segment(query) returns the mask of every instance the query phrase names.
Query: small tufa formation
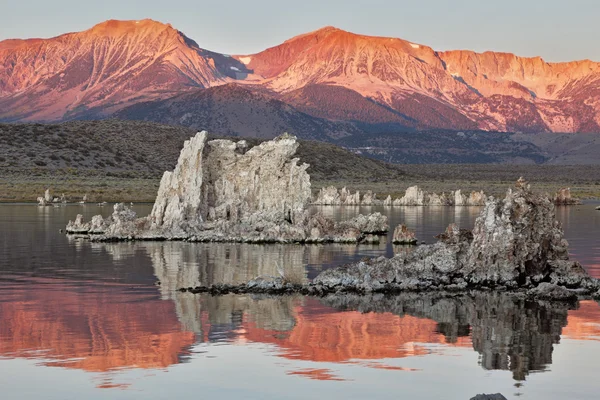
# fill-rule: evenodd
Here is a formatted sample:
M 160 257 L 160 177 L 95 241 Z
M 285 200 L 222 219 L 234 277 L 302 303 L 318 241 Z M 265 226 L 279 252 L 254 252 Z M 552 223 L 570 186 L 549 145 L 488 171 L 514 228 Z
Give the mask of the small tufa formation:
M 387 217 L 377 214 L 361 216 L 344 223 L 337 223 L 319 214 L 311 215 L 307 209 L 311 197 L 310 178 L 307 172 L 308 164 L 298 165 L 298 159 L 293 157 L 298 147 L 296 138 L 286 134 L 249 149 L 245 141 L 213 140 L 207 142 L 207 132 L 202 132 L 185 142 L 175 169 L 164 173 L 152 211 L 148 217 L 137 218 L 134 212 L 122 204 L 117 204 L 111 217 L 106 220 L 97 219 L 93 232 L 91 224 L 89 233 L 94 240 L 175 240 L 261 243 L 270 242 L 290 243 L 357 242 L 364 240 L 366 234 L 382 234 L 388 231 Z M 81 219 L 70 223 L 67 232 L 84 232 L 87 226 Z M 329 196 L 328 188 L 320 193 Z M 346 196 L 346 201 L 354 196 Z
M 389 196 L 383 201 L 383 206 L 387 207 L 392 206 L 392 199 L 391 195 L 387 195 Z
M 407 189 L 404 196 L 393 201 L 393 206 L 480 206 L 485 205 L 486 197 L 483 191 L 479 192 L 474 191 L 467 195 L 462 194 L 461 190 L 450 192 L 450 196 L 445 193 L 438 194 L 425 192 L 417 186 L 412 186 Z
M 37 201 L 39 206 L 51 206 L 54 199 L 51 193 L 49 188 L 45 190 L 44 196 L 37 197 Z
M 338 206 L 343 205 L 353 206 L 364 205 L 373 205 L 380 204 L 375 195 L 371 191 L 367 191 L 363 196 L 361 201 L 360 191 L 352 193 L 345 187 L 339 190 L 334 186 L 322 187 L 314 198 L 312 202 L 313 205 Z
M 426 197 L 426 193 L 417 186 L 413 186 L 406 189 L 405 195 L 401 198 L 394 200 L 393 205 L 396 206 L 421 206 L 429 204 Z
M 418 241 L 414 232 L 408 229 L 404 224 L 400 224 L 394 230 L 392 243 L 402 245 L 416 245 Z
M 478 192 L 476 191 L 471 192 L 468 196 L 461 193 L 461 190 L 456 190 L 458 191 L 453 192 L 453 196 L 452 196 L 454 200 L 453 205 L 458 206 L 481 206 L 485 205 L 486 197 L 483 191 Z
M 347 189 L 345 187 L 340 190 L 340 196 L 341 204 L 344 205 L 359 205 L 360 203 L 360 193 L 361 192 L 357 191 L 353 194 Z
M 370 206 L 374 205 L 377 201 L 376 196 L 371 190 L 367 190 L 369 191 L 366 191 L 362 198 L 361 205 Z
M 555 205 L 560 206 L 578 205 L 582 204 L 580 200 L 572 197 L 571 193 L 570 188 L 561 188 L 555 195 L 553 200 Z
M 320 189 L 317 195 L 313 201 L 313 204 L 318 205 L 341 205 L 342 201 L 339 192 L 338 194 L 338 189 L 334 186 L 330 186 L 328 187 L 324 187 Z

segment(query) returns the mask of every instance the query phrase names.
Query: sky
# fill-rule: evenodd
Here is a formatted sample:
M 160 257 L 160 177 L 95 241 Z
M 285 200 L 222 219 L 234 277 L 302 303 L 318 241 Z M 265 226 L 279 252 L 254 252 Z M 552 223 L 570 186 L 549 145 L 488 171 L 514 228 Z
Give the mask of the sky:
M 324 26 L 333 26 L 352 32 L 368 35 L 395 37 L 430 46 L 436 50 L 467 49 L 481 52 L 487 50 L 509 52 L 522 56 L 541 56 L 547 61 L 567 61 L 585 59 L 600 61 L 600 47 L 596 44 L 600 36 L 600 1 L 596 0 L 411 0 L 297 0 L 293 2 L 273 0 L 223 0 L 219 1 L 185 0 L 103 0 L 99 1 L 67 0 L 0 0 L 0 40 L 11 38 L 51 37 L 68 32 L 85 30 L 107 19 L 138 19 L 149 18 L 171 24 L 194 40 L 203 48 L 229 54 L 252 54 L 278 44 L 296 35 L 315 30 Z

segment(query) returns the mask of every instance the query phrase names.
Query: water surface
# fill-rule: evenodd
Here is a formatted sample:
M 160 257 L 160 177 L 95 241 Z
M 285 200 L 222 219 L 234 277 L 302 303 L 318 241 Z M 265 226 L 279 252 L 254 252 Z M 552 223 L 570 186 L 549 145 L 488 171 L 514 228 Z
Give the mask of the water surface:
M 368 257 L 411 250 L 386 243 L 378 245 L 289 245 L 199 244 L 173 242 L 95 243 L 67 238 L 58 231 L 79 212 L 89 218 L 96 213 L 110 214 L 111 207 L 84 206 L 42 207 L 27 205 L 1 205 L 0 210 L 0 369 L 0 385 L 4 398 L 157 398 L 191 396 L 215 396 L 221 398 L 304 398 L 316 396 L 354 398 L 468 399 L 478 393 L 502 392 L 508 399 L 595 399 L 600 387 L 595 377 L 596 360 L 600 357 L 600 307 L 593 301 L 582 302 L 577 310 L 543 303 L 515 301 L 498 294 L 442 300 L 423 295 L 356 297 L 331 300 L 300 297 L 235 296 L 211 297 L 177 292 L 178 287 L 219 282 L 242 282 L 259 275 L 277 275 L 278 267 L 296 279 L 310 279 L 323 269 Z M 429 242 L 452 221 L 470 229 L 480 209 L 476 207 L 365 207 L 357 208 L 323 207 L 319 209 L 333 218 L 348 218 L 359 212 L 381 211 L 390 217 L 392 227 L 401 222 L 416 230 L 419 239 Z M 557 209 L 573 254 L 595 277 L 600 277 L 600 212 L 594 211 L 594 204 Z M 150 205 L 133 206 L 140 215 L 148 214 Z

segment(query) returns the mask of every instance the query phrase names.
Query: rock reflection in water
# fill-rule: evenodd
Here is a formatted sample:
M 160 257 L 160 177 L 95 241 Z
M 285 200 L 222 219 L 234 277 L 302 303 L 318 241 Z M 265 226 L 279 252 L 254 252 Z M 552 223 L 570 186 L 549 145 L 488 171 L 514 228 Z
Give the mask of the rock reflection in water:
M 355 296 L 331 297 L 323 299 L 323 303 L 337 309 L 354 310 L 365 312 L 387 312 L 401 316 L 408 315 L 434 320 L 437 324 L 437 329 L 451 343 L 457 342 L 459 338 L 468 336 L 470 331 L 474 350 L 481 354 L 481 366 L 486 369 L 511 370 L 515 380 L 524 380 L 530 371 L 543 371 L 552 361 L 553 345 L 559 343 L 562 328 L 567 325 L 568 306 L 564 304 L 538 302 L 522 300 L 503 294 L 478 294 L 472 297 L 443 298 L 439 299 L 425 295 L 405 295 L 392 297 L 378 296 Z

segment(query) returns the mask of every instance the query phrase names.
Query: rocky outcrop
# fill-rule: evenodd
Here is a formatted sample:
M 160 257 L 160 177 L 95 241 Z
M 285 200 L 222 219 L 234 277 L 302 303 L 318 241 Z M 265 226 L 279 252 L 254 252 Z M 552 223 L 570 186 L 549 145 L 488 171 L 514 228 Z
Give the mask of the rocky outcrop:
M 600 281 L 590 277 L 577 262 L 569 260 L 568 246 L 559 223 L 555 220 L 554 205 L 547 196 L 535 195 L 521 178 L 514 189 L 509 189 L 503 201 L 490 198 L 476 221 L 473 231 L 462 230 L 455 224 L 451 224 L 436 244 L 417 247 L 414 251 L 399 253 L 392 258 L 381 257 L 327 270 L 318 275 L 310 284 L 300 287 L 281 286 L 278 282 L 261 283 L 260 290 L 285 291 L 298 291 L 309 294 L 325 294 L 334 292 L 360 292 L 447 291 L 462 291 L 470 288 L 521 291 L 533 297 L 566 300 L 579 296 L 591 296 L 600 290 Z M 244 287 L 234 289 L 244 291 Z
M 462 194 L 461 190 L 453 191 L 448 194 L 444 193 L 430 193 L 423 190 L 417 186 L 412 186 L 407 189 L 404 196 L 393 200 L 390 195 L 384 200 L 378 200 L 372 191 L 368 191 L 361 197 L 359 192 L 352 194 L 345 188 L 338 190 L 333 186 L 321 188 L 313 200 L 312 204 L 317 205 L 372 205 L 397 206 L 484 206 L 486 197 L 483 191 L 474 191 L 467 195 Z
M 132 210 L 122 204 L 117 204 L 111 217 L 101 221 L 97 218 L 94 230 L 80 219 L 70 223 L 67 232 L 83 233 L 88 226 L 93 240 L 176 240 L 228 242 L 232 241 L 257 243 L 276 242 L 288 243 L 357 242 L 364 240 L 366 234 L 381 234 L 387 231 L 387 217 L 377 214 L 369 216 L 360 216 L 344 223 L 336 223 L 320 214 L 312 215 L 307 210 L 311 195 L 310 178 L 306 171 L 308 164 L 298 165 L 298 158 L 293 158 L 298 146 L 296 138 L 286 134 L 249 149 L 245 141 L 214 140 L 207 142 L 207 133 L 202 131 L 185 143 L 174 171 L 165 172 L 161 181 L 156 200 L 151 213 L 148 217 L 138 218 Z M 320 193 L 330 200 L 333 190 L 325 189 Z M 354 196 L 346 196 L 346 201 Z
M 559 206 L 578 205 L 582 204 L 580 200 L 572 197 L 571 193 L 570 188 L 561 188 L 555 195 L 553 200 L 555 205 Z
M 330 187 L 325 187 L 320 189 L 316 197 L 313 201 L 313 204 L 318 205 L 340 205 L 343 203 L 340 195 L 337 188 L 333 186 L 328 186 Z
M 397 198 L 393 203 L 394 206 L 475 206 L 480 206 L 485 205 L 486 197 L 483 191 L 479 192 L 472 192 L 468 196 L 461 193 L 461 190 L 456 190 L 448 195 L 445 193 L 431 193 L 424 191 L 417 186 L 412 186 L 407 189 L 404 196 L 401 198 Z
M 313 205 L 319 205 L 334 206 L 347 205 L 351 206 L 358 205 L 364 205 L 368 206 L 384 204 L 379 200 L 377 200 L 376 195 L 370 190 L 365 192 L 361 199 L 360 191 L 352 193 L 347 189 L 345 187 L 339 190 L 334 186 L 322 187 L 317 193 L 312 202 Z
M 395 229 L 393 235 L 392 244 L 402 244 L 415 245 L 418 241 L 414 232 L 408 229 L 404 224 L 399 224 Z
M 453 192 L 451 196 L 454 200 L 452 205 L 459 206 L 481 206 L 485 205 L 486 197 L 483 191 L 478 192 L 476 191 L 471 192 L 468 196 L 463 194 L 462 194 L 461 190 L 456 190 L 458 191 Z
M 44 196 L 37 197 L 37 201 L 39 206 L 45 206 L 52 205 L 53 199 L 53 197 L 50 191 L 50 189 L 46 189 Z
M 404 196 L 401 198 L 397 198 L 393 203 L 394 206 L 420 206 L 427 205 L 428 202 L 424 191 L 417 186 L 412 186 L 407 189 Z
M 361 205 L 364 205 L 369 206 L 374 205 L 377 203 L 376 194 L 374 194 L 371 190 L 367 190 L 363 196 L 362 200 L 361 201 Z
M 408 254 L 399 254 L 391 259 L 359 263 L 345 268 L 326 271 L 317 277 L 313 283 L 331 287 L 343 287 L 349 284 L 368 291 L 392 287 L 401 290 L 429 290 L 441 288 L 458 288 L 490 286 L 514 289 L 522 287 L 535 287 L 546 281 L 563 286 L 575 285 L 590 291 L 599 285 L 587 275 L 578 263 L 569 260 L 567 243 L 559 224 L 555 219 L 554 206 L 549 199 L 532 193 L 527 183 L 520 180 L 515 189 L 509 189 L 504 200 L 490 199 L 476 222 L 471 235 L 454 225 L 449 228 L 438 243 L 420 247 Z
M 367 234 L 385 234 L 388 232 L 389 228 L 387 216 L 383 215 L 378 212 L 372 214 L 366 215 L 360 214 L 356 217 L 350 220 L 340 222 L 338 225 L 342 227 L 354 228 L 362 233 Z
M 498 393 L 494 394 L 479 394 L 469 400 L 508 400 L 502 394 Z
M 345 205 L 359 205 L 360 203 L 360 193 L 361 192 L 357 191 L 353 194 L 347 189 L 345 187 L 340 190 L 340 199 L 342 204 Z
M 383 206 L 387 207 L 392 206 L 392 199 L 391 195 L 387 195 L 389 196 L 383 201 Z

